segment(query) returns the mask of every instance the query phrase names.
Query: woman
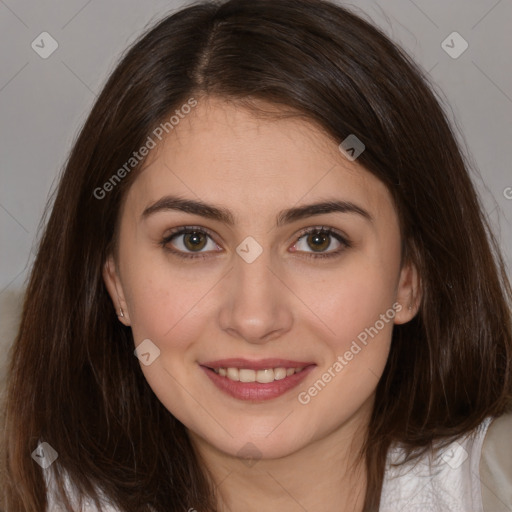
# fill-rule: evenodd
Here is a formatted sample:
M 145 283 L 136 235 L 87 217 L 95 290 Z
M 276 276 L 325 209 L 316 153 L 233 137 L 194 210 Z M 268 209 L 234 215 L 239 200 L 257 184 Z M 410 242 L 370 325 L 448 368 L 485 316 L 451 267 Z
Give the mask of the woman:
M 50 509 L 79 510 L 81 498 L 88 509 L 133 511 L 319 510 L 325 511 L 482 510 L 481 492 L 475 485 L 482 443 L 491 423 L 508 418 L 512 402 L 510 284 L 452 131 L 422 72 L 378 30 L 346 10 L 328 2 L 301 0 L 231 1 L 191 5 L 158 23 L 129 50 L 108 80 L 75 144 L 58 188 L 27 291 L 20 330 L 12 353 L 5 428 L 6 510 L 12 512 Z

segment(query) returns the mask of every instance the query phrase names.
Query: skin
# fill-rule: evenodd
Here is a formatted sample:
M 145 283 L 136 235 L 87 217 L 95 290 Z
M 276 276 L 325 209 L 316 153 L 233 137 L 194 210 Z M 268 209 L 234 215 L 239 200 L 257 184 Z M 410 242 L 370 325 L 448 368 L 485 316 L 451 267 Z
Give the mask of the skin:
M 140 365 L 149 384 L 164 406 L 187 427 L 194 446 L 208 467 L 217 486 L 220 510 L 353 511 L 362 510 L 366 483 L 363 465 L 354 465 L 371 414 L 376 386 L 387 361 L 393 324 L 406 323 L 416 314 L 421 295 L 418 273 L 412 264 L 399 265 L 401 240 L 397 214 L 390 194 L 384 184 L 355 162 L 344 157 L 333 140 L 312 123 L 300 118 L 279 119 L 259 118 L 241 106 L 214 97 L 204 98 L 151 153 L 146 166 L 130 187 L 120 217 L 118 247 L 105 263 L 104 278 L 116 310 L 124 309 L 119 321 L 131 326 L 136 346 L 148 338 L 160 349 L 160 355 L 149 366 Z M 256 359 L 272 357 L 315 362 L 316 366 L 303 383 L 278 398 L 257 403 L 243 401 L 227 396 L 211 383 L 197 363 L 229 357 Z M 371 326 L 396 302 L 402 309 L 306 406 L 298 402 L 298 393 L 309 389 L 365 329 Z M 167 209 L 141 219 L 144 209 L 169 193 L 230 209 L 236 221 L 233 226 L 194 214 Z M 165 250 L 159 243 L 172 228 L 197 226 L 211 230 L 212 238 L 200 249 L 206 258 L 184 259 Z M 372 216 L 371 223 L 359 214 L 334 212 L 311 216 L 277 227 L 274 222 L 280 210 L 333 198 L 353 202 Z M 337 230 L 350 240 L 352 247 L 345 248 L 333 237 L 328 237 L 323 252 L 343 251 L 333 258 L 307 258 L 318 253 L 305 235 L 298 241 L 301 229 L 321 226 Z M 235 250 L 248 235 L 254 238 L 264 250 L 256 260 L 247 264 Z M 181 235 L 166 246 L 194 254 Z M 247 442 L 256 447 L 255 460 L 249 463 L 240 456 L 248 451 Z

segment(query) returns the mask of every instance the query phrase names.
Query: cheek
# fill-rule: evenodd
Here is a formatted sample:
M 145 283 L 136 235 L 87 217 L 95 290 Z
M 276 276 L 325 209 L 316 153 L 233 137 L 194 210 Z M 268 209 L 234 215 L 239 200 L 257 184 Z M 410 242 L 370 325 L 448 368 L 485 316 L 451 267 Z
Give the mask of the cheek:
M 164 333 L 170 329 L 178 319 L 179 309 L 178 293 L 175 288 L 167 286 L 164 277 L 155 282 L 154 276 L 145 272 L 141 272 L 130 284 L 130 296 L 129 301 L 131 326 L 136 344 L 141 339 L 148 338 L 156 340 L 161 339 Z M 177 307 L 169 307 L 174 303 Z
M 159 265 L 154 262 L 147 266 L 131 283 L 130 293 L 132 298 L 130 304 L 131 326 L 136 346 L 146 339 L 150 339 L 158 348 L 158 357 L 149 365 L 141 364 L 141 369 L 150 387 L 165 407 L 181 421 L 189 424 L 194 417 L 190 405 L 190 373 L 195 360 L 191 348 L 203 337 L 209 313 L 207 307 L 209 296 L 208 292 L 216 282 L 212 277 L 201 279 L 193 279 L 178 271 L 170 271 L 171 265 Z
M 127 238 L 124 249 L 125 258 L 123 271 L 124 279 L 123 287 L 129 307 L 131 326 L 136 344 L 146 338 L 158 340 L 163 340 L 183 324 L 182 319 L 194 315 L 194 308 L 212 285 L 212 276 L 204 275 L 201 280 L 191 274 L 195 271 L 189 266 L 173 259 L 163 249 L 151 246 L 147 240 L 131 239 Z
M 142 365 L 141 368 L 151 388 L 169 410 L 179 413 L 190 398 L 184 391 L 183 385 L 190 377 L 190 371 L 196 368 L 197 347 L 205 338 L 205 333 L 211 332 L 214 327 L 212 320 L 216 318 L 216 312 L 223 299 L 218 294 L 219 281 L 224 274 L 210 270 L 193 269 L 193 265 L 188 266 L 170 262 L 166 258 L 153 257 L 152 261 L 148 258 L 130 282 L 130 313 L 131 327 L 136 347 L 144 340 L 149 339 L 155 344 L 159 351 L 158 359 L 149 366 Z
M 165 274 L 159 273 L 157 279 L 148 276 L 146 280 L 133 283 L 130 313 L 131 317 L 131 325 L 135 341 L 147 338 L 153 339 L 158 345 L 169 349 L 167 340 L 173 339 L 172 348 L 177 349 L 186 344 L 186 340 L 192 338 L 194 329 L 199 329 L 194 319 L 201 312 L 201 303 L 211 286 L 208 281 L 198 283 L 196 280 L 180 280 L 177 275 L 172 279 L 168 278 Z
M 307 304 L 317 317 L 317 321 L 324 325 L 324 332 L 328 333 L 336 350 L 346 350 L 347 345 L 361 333 L 372 326 L 379 320 L 380 316 L 391 309 L 395 299 L 396 276 L 398 272 L 398 266 L 395 261 L 390 262 L 378 257 L 365 256 L 361 254 L 349 260 L 337 270 L 329 273 L 328 277 L 313 281 L 306 282 L 302 277 L 297 283 L 297 295 L 307 298 Z M 394 313 L 390 311 L 384 327 L 378 324 L 384 335 L 389 337 L 393 323 Z
M 319 337 L 323 345 L 322 366 L 317 371 L 314 379 L 299 390 L 298 401 L 301 407 L 308 411 L 314 430 L 331 431 L 344 422 L 372 397 L 385 366 L 389 352 L 395 313 L 394 304 L 394 282 L 388 266 L 386 274 L 382 274 L 380 264 L 364 265 L 359 259 L 359 264 L 348 266 L 324 282 L 322 292 L 317 291 L 311 296 L 314 300 L 314 305 L 311 309 L 319 312 L 320 320 L 315 322 L 324 334 Z

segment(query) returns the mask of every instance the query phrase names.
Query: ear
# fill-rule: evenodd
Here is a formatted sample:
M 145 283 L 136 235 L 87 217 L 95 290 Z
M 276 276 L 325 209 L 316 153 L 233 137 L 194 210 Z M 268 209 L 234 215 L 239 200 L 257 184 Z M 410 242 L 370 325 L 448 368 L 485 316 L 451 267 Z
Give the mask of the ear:
M 397 324 L 403 324 L 409 322 L 417 314 L 421 301 L 422 293 L 421 281 L 417 267 L 410 261 L 403 266 L 401 270 L 397 289 L 396 302 L 400 304 L 402 308 L 397 308 L 394 323 Z
M 120 322 L 127 326 L 131 325 L 129 313 L 123 290 L 113 255 L 109 255 L 104 264 L 102 273 L 105 284 L 111 298 L 116 313 Z

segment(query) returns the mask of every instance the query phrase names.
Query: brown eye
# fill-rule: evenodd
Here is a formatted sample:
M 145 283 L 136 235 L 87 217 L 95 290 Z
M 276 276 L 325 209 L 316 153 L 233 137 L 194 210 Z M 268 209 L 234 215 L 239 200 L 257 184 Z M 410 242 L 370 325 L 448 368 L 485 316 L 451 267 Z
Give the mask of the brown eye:
M 311 248 L 315 251 L 323 251 L 329 247 L 330 243 L 330 239 L 331 235 L 323 232 L 318 233 L 310 233 L 307 237 L 307 242 Z
M 192 251 L 200 250 L 204 248 L 207 242 L 207 237 L 204 233 L 198 232 L 192 232 L 183 235 L 183 242 L 186 248 Z
M 336 250 L 338 248 L 343 245 L 343 239 L 338 235 L 331 231 L 317 228 L 306 232 L 296 241 L 295 248 L 298 250 L 306 252 L 314 252 L 319 253 L 326 252 L 329 248 L 333 253 L 332 249 Z
M 314 228 L 309 228 L 303 231 L 293 246 L 293 252 L 304 253 L 304 256 L 317 258 L 326 257 L 334 257 L 340 255 L 346 249 L 351 247 L 351 243 L 346 238 L 336 231 L 331 228 L 325 227 L 318 227 Z
M 167 251 L 179 256 L 194 258 L 199 257 L 207 257 L 210 252 L 219 252 L 220 248 L 214 241 L 211 235 L 206 230 L 193 227 L 183 227 L 174 230 L 160 241 L 160 245 Z

